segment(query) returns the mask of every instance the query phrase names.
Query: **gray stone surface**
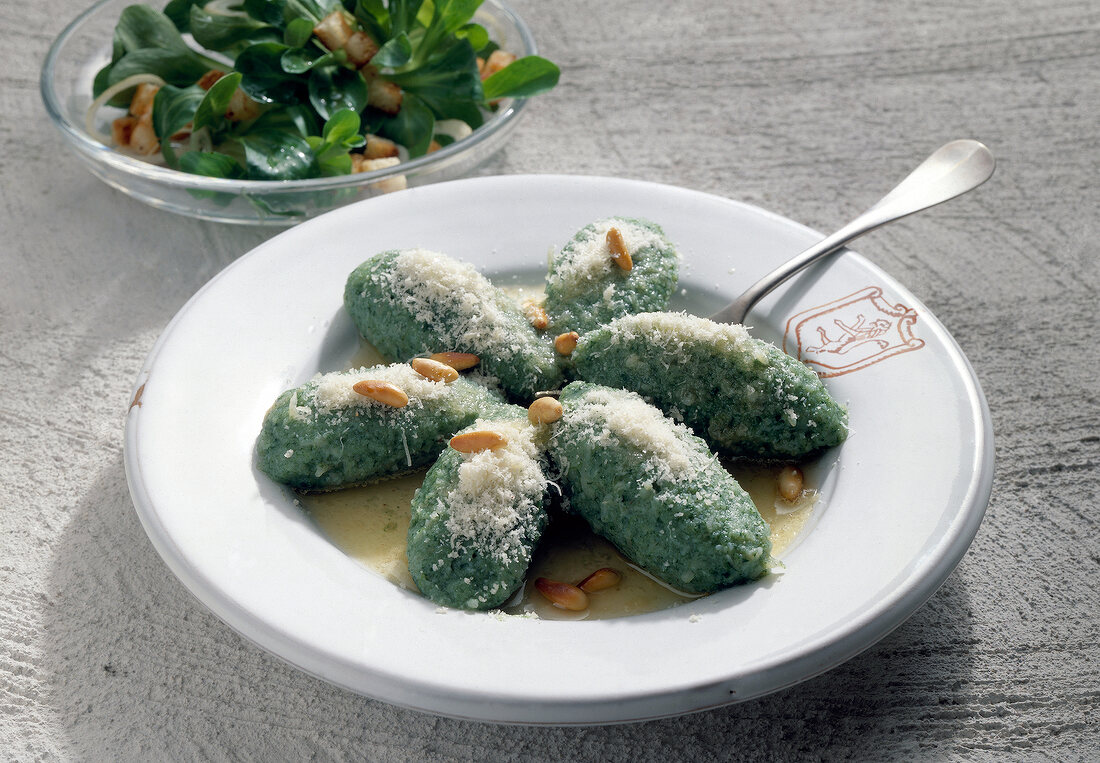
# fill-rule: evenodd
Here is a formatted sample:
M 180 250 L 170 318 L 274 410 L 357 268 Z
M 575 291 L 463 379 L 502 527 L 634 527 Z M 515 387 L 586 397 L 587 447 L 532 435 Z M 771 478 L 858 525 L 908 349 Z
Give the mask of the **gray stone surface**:
M 0 758 L 103 759 L 649 760 L 725 758 L 988 759 L 1100 760 L 1100 545 L 1096 514 L 1100 426 L 1097 343 L 1100 6 L 1091 0 L 881 2 L 537 2 L 515 1 L 564 75 L 558 91 L 533 103 L 512 143 L 483 173 L 553 172 L 617 175 L 691 187 L 762 206 L 819 229 L 833 228 L 870 203 L 922 156 L 947 139 L 972 136 L 989 144 L 1001 161 L 995 179 L 975 194 L 866 237 L 857 248 L 910 288 L 953 331 L 983 383 L 995 423 L 997 463 L 993 498 L 974 545 L 942 589 L 900 628 L 867 652 L 822 676 L 759 700 L 680 718 L 618 727 L 575 729 L 503 727 L 441 719 L 363 699 L 304 675 L 242 640 L 191 598 L 156 555 L 136 519 L 123 475 L 121 439 L 130 386 L 158 334 L 188 297 L 222 268 L 273 232 L 193 222 L 145 207 L 102 185 L 72 159 L 47 123 L 37 90 L 38 69 L 51 39 L 84 2 L 45 0 L 0 8 L 0 31 L 7 54 L 0 78 L 0 534 Z

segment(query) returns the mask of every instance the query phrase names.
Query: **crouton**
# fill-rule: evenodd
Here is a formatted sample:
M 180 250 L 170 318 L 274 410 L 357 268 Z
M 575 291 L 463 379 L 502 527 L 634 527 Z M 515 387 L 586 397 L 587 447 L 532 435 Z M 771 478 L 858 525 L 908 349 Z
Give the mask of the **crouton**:
M 398 147 L 393 141 L 373 134 L 366 134 L 366 142 L 362 155 L 367 159 L 375 159 L 393 157 L 398 156 Z
M 379 77 L 378 70 L 373 66 L 368 64 L 360 68 L 360 72 L 363 76 L 368 86 L 368 105 L 379 109 L 390 114 L 395 114 L 399 112 L 404 92 L 395 84 Z
M 361 173 L 374 171 L 396 166 L 400 163 L 398 157 L 389 157 L 373 159 L 368 159 L 360 154 L 351 154 L 353 165 L 353 173 Z M 371 184 L 371 187 L 383 193 L 407 189 L 407 178 L 403 175 L 397 175 Z
M 368 105 L 392 115 L 399 112 L 403 98 L 403 92 L 398 85 L 378 77 L 372 77 L 367 80 L 368 88 Z
M 112 141 L 117 145 L 123 147 L 129 146 L 132 133 L 138 121 L 136 117 L 130 116 L 126 116 L 113 120 L 111 128 Z
M 157 136 L 152 124 L 151 108 L 145 115 L 138 117 L 136 123 L 131 132 L 129 146 L 132 150 L 141 155 L 151 155 L 158 151 L 160 147 Z
M 484 66 L 480 68 L 480 74 L 482 80 L 486 79 L 514 62 L 517 57 L 513 54 L 499 49 L 492 52 Z
M 235 122 L 245 121 L 257 118 L 261 113 L 260 105 L 246 94 L 242 89 L 238 88 L 232 94 L 224 116 L 230 121 Z
M 378 46 L 371 37 L 361 31 L 356 31 L 350 35 L 344 46 L 348 59 L 354 66 L 360 67 L 368 63 L 379 50 Z
M 334 11 L 324 18 L 318 25 L 313 28 L 313 32 L 328 49 L 333 51 L 343 48 L 352 34 L 352 30 L 341 11 Z
M 137 85 L 129 107 L 130 114 L 136 117 L 141 118 L 147 114 L 151 114 L 155 97 L 160 88 L 158 86 L 147 83 Z
M 225 76 L 225 72 L 215 69 L 211 69 L 204 74 L 196 83 L 202 90 L 209 90 L 221 77 Z

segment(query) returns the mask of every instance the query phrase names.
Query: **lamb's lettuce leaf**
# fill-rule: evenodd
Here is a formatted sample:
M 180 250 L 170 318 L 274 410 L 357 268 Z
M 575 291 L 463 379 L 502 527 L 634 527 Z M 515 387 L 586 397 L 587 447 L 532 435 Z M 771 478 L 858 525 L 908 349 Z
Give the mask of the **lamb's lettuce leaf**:
M 347 108 L 357 114 L 366 107 L 368 98 L 368 87 L 363 77 L 358 71 L 337 65 L 314 67 L 309 75 L 308 88 L 310 102 L 322 118 L 329 119 L 337 112 Z
M 506 97 L 529 97 L 549 91 L 558 83 L 560 76 L 560 69 L 549 60 L 536 56 L 528 56 L 519 59 L 489 77 L 482 83 L 483 95 L 487 102 Z

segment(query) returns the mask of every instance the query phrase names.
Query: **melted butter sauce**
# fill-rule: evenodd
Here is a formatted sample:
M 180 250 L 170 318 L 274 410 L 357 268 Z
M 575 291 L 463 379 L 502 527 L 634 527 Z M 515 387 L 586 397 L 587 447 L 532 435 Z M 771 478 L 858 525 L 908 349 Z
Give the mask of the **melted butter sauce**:
M 612 544 L 593 533 L 581 519 L 555 513 L 553 520 L 537 550 L 525 586 L 501 609 L 510 614 L 534 614 L 543 619 L 600 619 L 621 617 L 669 608 L 699 597 L 675 590 L 632 565 Z M 417 588 L 408 571 L 406 545 L 412 496 L 422 483 L 426 469 L 370 486 L 327 493 L 299 494 L 300 503 L 324 533 L 341 550 L 392 583 L 415 592 Z M 749 493 L 770 528 L 774 556 L 778 558 L 798 536 L 813 510 L 817 494 L 808 490 L 798 502 L 788 503 L 777 496 L 776 477 L 779 467 L 739 464 L 727 467 Z M 582 613 L 567 612 L 552 606 L 533 586 L 539 576 L 576 584 L 601 567 L 611 567 L 623 575 L 618 585 L 589 595 L 589 608 Z
M 495 285 L 517 304 L 521 305 L 529 301 L 540 304 L 546 299 L 544 283 L 531 284 L 522 280 L 517 276 L 514 281 Z
M 390 363 L 373 345 L 360 338 L 359 343 L 359 348 L 352 357 L 348 366 L 349 369 L 385 364 Z
M 662 610 L 700 597 L 676 590 L 635 567 L 609 542 L 593 533 L 583 520 L 556 512 L 537 550 L 525 584 L 502 608 L 505 613 L 559 620 L 600 619 L 614 618 Z M 325 493 L 298 494 L 302 507 L 334 545 L 376 573 L 402 588 L 418 591 L 408 569 L 406 546 L 412 497 L 423 481 L 426 469 L 369 486 Z M 780 466 L 727 463 L 726 467 L 748 493 L 770 529 L 773 557 L 779 558 L 800 535 L 817 501 L 817 492 L 809 488 L 797 502 L 787 502 L 777 494 L 777 476 Z M 589 595 L 589 608 L 582 612 L 569 612 L 555 607 L 536 590 L 534 582 L 539 576 L 576 584 L 598 568 L 611 567 L 623 575 L 618 585 Z M 388 362 L 372 345 L 360 339 L 360 346 L 349 362 L 349 369 Z M 543 286 L 508 284 L 500 288 L 518 302 L 543 299 Z

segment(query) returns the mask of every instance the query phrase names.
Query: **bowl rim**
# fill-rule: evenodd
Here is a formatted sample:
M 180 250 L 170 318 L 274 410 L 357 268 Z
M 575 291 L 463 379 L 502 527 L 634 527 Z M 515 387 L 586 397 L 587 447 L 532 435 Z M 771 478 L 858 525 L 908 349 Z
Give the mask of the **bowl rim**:
M 71 145 L 90 159 L 146 181 L 180 189 L 251 193 L 264 192 L 296 192 L 353 188 L 402 175 L 415 175 L 418 171 L 460 156 L 497 134 L 517 118 L 527 103 L 527 98 L 504 99 L 498 111 L 468 136 L 429 154 L 402 162 L 394 166 L 368 172 L 336 176 L 295 180 L 242 180 L 206 177 L 159 166 L 128 155 L 97 140 L 69 118 L 54 87 L 56 65 L 64 44 L 78 32 L 83 24 L 105 6 L 119 0 L 98 0 L 93 5 L 83 11 L 60 32 L 49 48 L 40 73 L 40 93 L 47 113 L 54 125 L 68 138 Z M 506 20 L 513 24 L 518 32 L 525 55 L 537 55 L 538 48 L 530 29 L 520 16 L 502 0 L 484 0 L 480 8 L 490 6 Z M 149 0 L 134 0 L 148 5 Z

